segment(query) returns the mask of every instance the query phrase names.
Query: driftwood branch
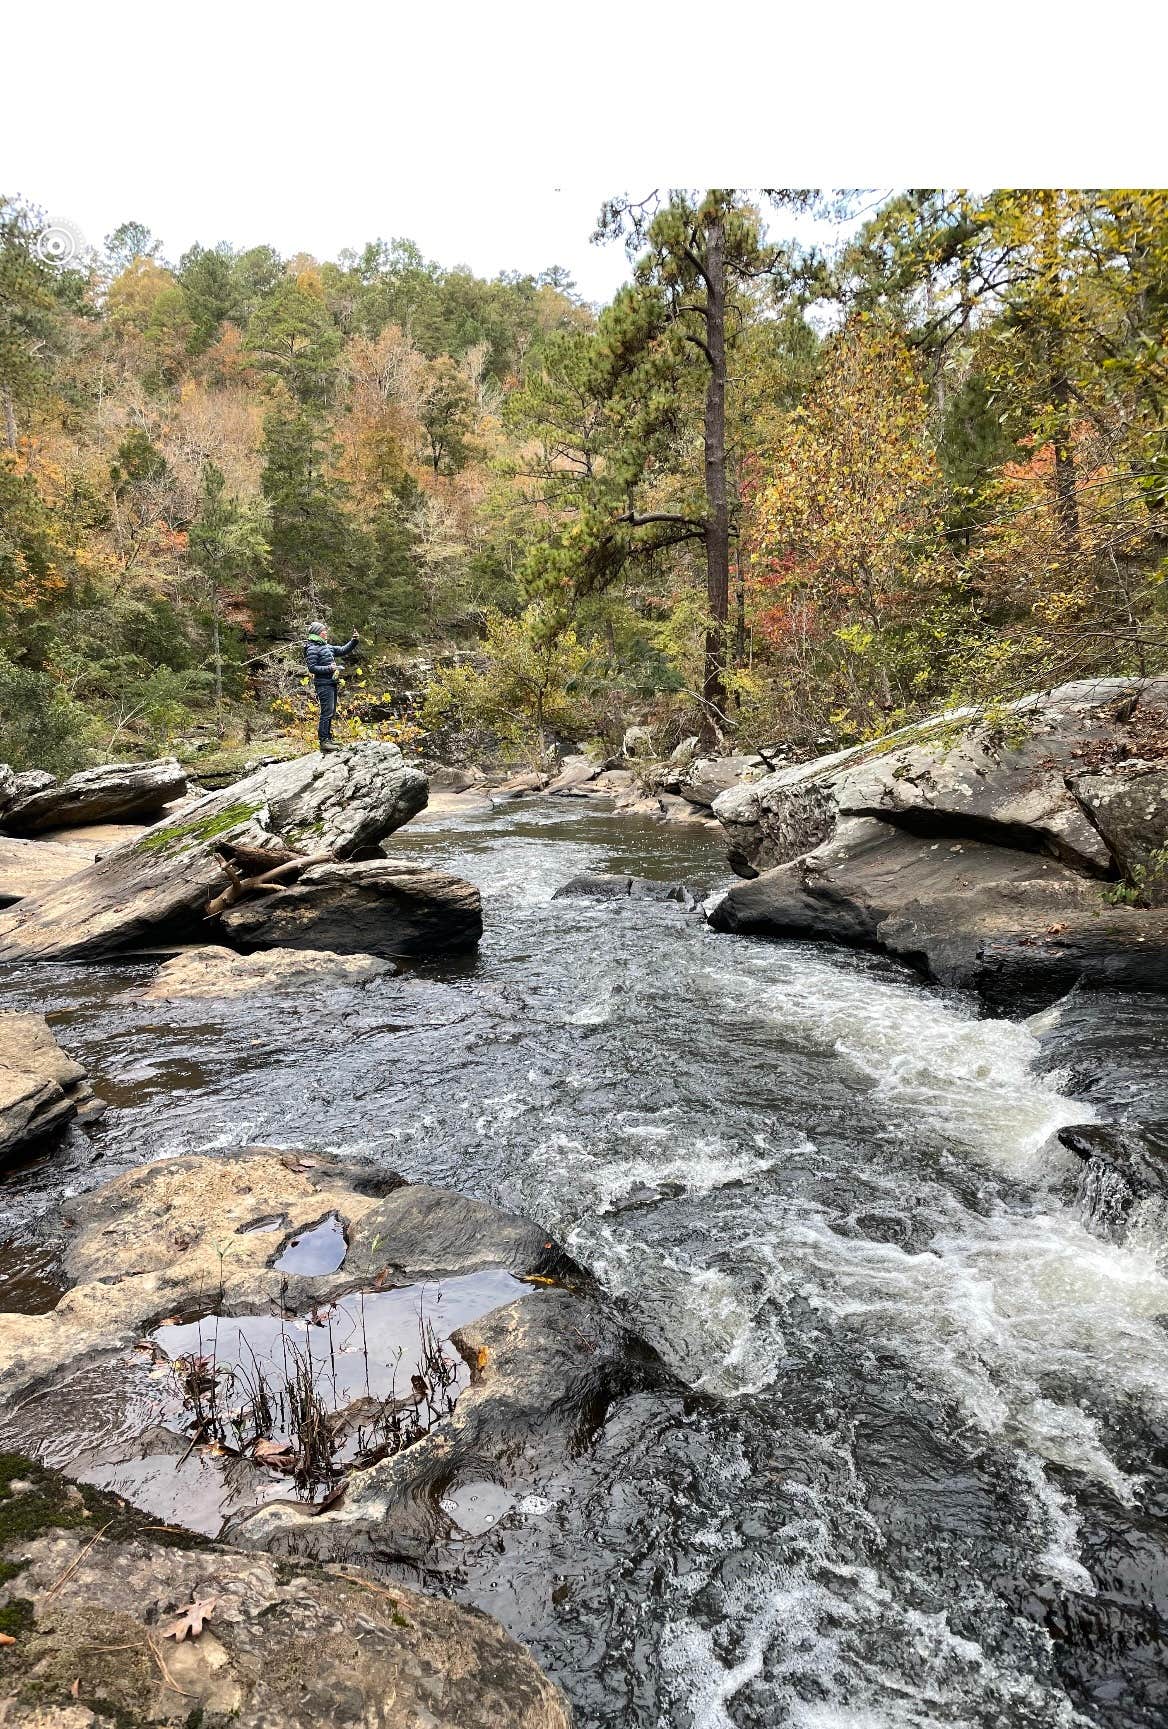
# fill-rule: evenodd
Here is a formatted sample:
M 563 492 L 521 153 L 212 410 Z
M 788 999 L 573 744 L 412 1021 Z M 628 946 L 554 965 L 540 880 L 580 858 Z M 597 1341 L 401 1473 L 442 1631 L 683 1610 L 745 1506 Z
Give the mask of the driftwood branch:
M 265 849 L 227 844 L 218 850 L 224 872 L 228 878 L 228 887 L 206 904 L 205 917 L 213 918 L 248 894 L 280 892 L 290 886 L 304 871 L 315 865 L 335 861 L 335 855 L 331 850 L 309 855 L 292 853 L 284 849 Z M 249 876 L 242 875 L 239 866 L 257 873 Z

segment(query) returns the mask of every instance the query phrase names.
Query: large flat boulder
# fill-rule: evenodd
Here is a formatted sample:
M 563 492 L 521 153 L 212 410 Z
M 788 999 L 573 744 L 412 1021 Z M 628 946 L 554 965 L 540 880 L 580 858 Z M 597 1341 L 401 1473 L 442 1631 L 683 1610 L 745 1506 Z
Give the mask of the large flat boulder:
M 5 905 L 46 891 L 75 873 L 92 865 L 97 855 L 95 848 L 75 844 L 52 845 L 42 841 L 0 835 L 0 905 Z
M 425 774 L 405 764 L 396 745 L 364 742 L 330 755 L 315 753 L 262 768 L 231 787 L 207 793 L 138 838 L 114 848 L 90 868 L 0 914 L 0 961 L 96 959 L 112 955 L 154 936 L 197 932 L 207 902 L 227 886 L 228 879 L 217 847 L 226 841 L 259 848 L 281 846 L 309 854 L 330 850 L 342 856 L 377 843 L 424 807 L 428 793 Z
M 93 1112 L 93 1099 L 84 1068 L 61 1049 L 43 1016 L 31 1013 L 0 1013 L 0 1165 L 25 1152 L 68 1125 L 81 1109 Z
M 1102 876 L 1116 873 L 1118 860 L 1078 791 L 1079 777 L 1135 756 L 1161 757 L 1168 748 L 1168 678 L 1141 680 L 1106 679 L 1066 685 L 1046 694 L 1028 697 L 992 715 L 963 711 L 942 715 L 880 741 L 779 770 L 757 782 L 729 790 L 717 797 L 713 809 L 729 837 L 731 863 L 743 874 L 782 865 L 828 840 L 841 819 L 872 816 L 922 835 L 991 840 L 1008 847 L 1039 848 L 1082 872 Z
M 691 804 L 708 811 L 718 798 L 728 791 L 759 778 L 762 773 L 756 758 L 740 754 L 709 758 L 695 758 L 676 779 L 676 791 Z
M 873 947 L 909 962 L 938 982 L 975 988 L 991 996 L 1032 993 L 1054 996 L 1081 982 L 1140 990 L 1163 990 L 1168 984 L 1168 913 L 1113 904 L 1104 886 L 1046 855 L 977 841 L 929 841 L 871 817 L 841 820 L 831 839 L 799 858 L 734 886 L 709 915 L 714 927 L 724 931 Z
M 1 820 L 9 833 L 34 834 L 49 829 L 93 822 L 104 822 L 157 811 L 186 792 L 186 773 L 176 759 L 170 758 L 146 763 L 113 763 L 82 771 L 42 790 L 19 794 L 4 810 Z
M 247 949 L 286 947 L 297 949 L 327 949 L 340 954 L 370 954 L 386 958 L 423 955 L 475 946 L 482 934 L 481 899 L 477 888 L 463 879 L 416 864 L 388 859 L 314 866 L 303 873 L 295 887 L 279 893 L 244 900 L 222 914 L 221 925 L 231 942 Z

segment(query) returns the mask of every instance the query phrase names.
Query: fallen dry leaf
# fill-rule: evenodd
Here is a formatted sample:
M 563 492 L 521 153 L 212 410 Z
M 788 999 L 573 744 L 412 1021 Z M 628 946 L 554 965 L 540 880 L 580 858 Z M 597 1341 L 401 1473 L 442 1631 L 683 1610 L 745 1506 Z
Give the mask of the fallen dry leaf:
M 15 1645 L 16 1639 L 11 1635 L 4 1633 L 0 1633 L 0 1646 L 10 1646 Z
M 163 1638 L 173 1638 L 180 1643 L 189 1636 L 193 1639 L 199 1637 L 217 1602 L 216 1598 L 207 1598 L 194 1601 L 182 1612 L 177 1620 L 162 1633 Z
M 269 1439 L 259 1439 L 253 1449 L 253 1459 L 276 1470 L 291 1471 L 295 1465 L 295 1456 L 287 1444 Z

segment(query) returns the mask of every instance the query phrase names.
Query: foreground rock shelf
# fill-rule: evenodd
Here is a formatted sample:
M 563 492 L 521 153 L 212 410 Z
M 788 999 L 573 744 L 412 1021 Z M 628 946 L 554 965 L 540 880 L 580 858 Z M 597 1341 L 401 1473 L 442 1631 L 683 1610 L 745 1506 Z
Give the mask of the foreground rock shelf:
M 307 1151 L 248 1148 L 218 1157 L 197 1155 L 139 1168 L 69 1203 L 63 1264 L 68 1289 L 49 1313 L 0 1315 L 0 1445 L 27 1457 L 0 1461 L 10 1499 L 52 1494 L 68 1517 L 24 1522 L 7 1547 L 0 1516 L 0 1613 L 20 1620 L 17 1647 L 0 1649 L 10 1695 L 79 1714 L 42 1720 L 58 1729 L 91 1723 L 87 1700 L 113 1701 L 133 1721 L 225 1723 L 366 1724 L 404 1729 L 569 1729 L 567 1704 L 526 1653 L 490 1618 L 353 1571 L 363 1561 L 440 1565 L 515 1505 L 541 1472 L 562 1470 L 594 1433 L 613 1402 L 670 1382 L 655 1353 L 623 1328 L 592 1279 L 532 1222 L 465 1197 Z M 196 1604 L 208 1606 L 197 1637 L 168 1642 L 166 1632 Z M 310 1457 L 304 1400 L 310 1386 L 316 1450 Z M 303 1415 L 293 1422 L 288 1399 L 298 1388 Z M 329 1570 L 302 1571 L 307 1556 Z
M 624 1330 L 588 1276 L 533 1223 L 468 1198 L 318 1155 L 256 1148 L 219 1157 L 195 1156 L 140 1168 L 71 1204 L 64 1268 L 71 1287 L 49 1314 L 0 1314 L 0 1442 L 45 1457 L 86 1481 L 116 1490 L 156 1517 L 253 1547 L 323 1555 L 384 1551 L 422 1554 L 456 1530 L 459 1486 L 524 1484 L 537 1463 L 568 1456 L 615 1398 L 664 1378 L 655 1354 Z M 310 1455 L 304 1426 L 288 1428 L 280 1401 L 301 1368 L 315 1385 L 326 1438 Z M 253 1414 L 240 1427 L 240 1399 Z
M 349 1569 L 321 1572 L 151 1533 L 113 1497 L 67 1485 L 54 1475 L 13 1456 L 0 1460 L 0 1620 L 10 1631 L 0 1653 L 0 1723 L 48 1729 L 90 1729 L 107 1722 L 261 1729 L 310 1729 L 342 1723 L 377 1729 L 570 1729 L 568 1704 L 524 1649 L 484 1614 L 396 1585 L 391 1590 Z

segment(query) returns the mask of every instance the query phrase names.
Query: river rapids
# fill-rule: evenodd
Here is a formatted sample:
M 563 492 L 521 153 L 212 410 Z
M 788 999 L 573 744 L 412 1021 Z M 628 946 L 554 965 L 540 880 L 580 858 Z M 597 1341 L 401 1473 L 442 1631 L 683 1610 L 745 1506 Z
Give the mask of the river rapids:
M 935 1724 L 1055 1729 L 1162 1724 L 1168 1707 L 1168 1262 L 1155 1213 L 1117 1244 L 1092 1233 L 1075 1204 L 1076 1160 L 1051 1142 L 1058 1128 L 1104 1115 L 1138 1121 L 1168 1118 L 1168 1000 L 1071 998 L 1029 1021 L 995 1020 L 870 955 L 720 936 L 676 902 L 551 899 L 579 871 L 613 870 L 719 887 L 727 872 L 716 838 L 702 829 L 662 828 L 543 801 L 410 827 L 387 844 L 480 885 L 487 931 L 478 958 L 422 965 L 367 988 L 257 1003 L 135 1003 L 120 995 L 148 966 L 38 968 L 11 973 L 0 988 L 4 1008 L 42 1008 L 113 1107 L 102 1122 L 9 1178 L 0 1197 L 0 1300 L 19 1307 L 52 1282 L 53 1211 L 65 1196 L 145 1159 L 252 1142 L 332 1148 L 532 1215 L 589 1266 L 678 1378 L 678 1388 L 618 1402 L 579 1458 L 533 1486 L 490 1533 L 403 1577 L 487 1609 L 523 1640 L 570 1696 L 581 1729 L 918 1729 Z

